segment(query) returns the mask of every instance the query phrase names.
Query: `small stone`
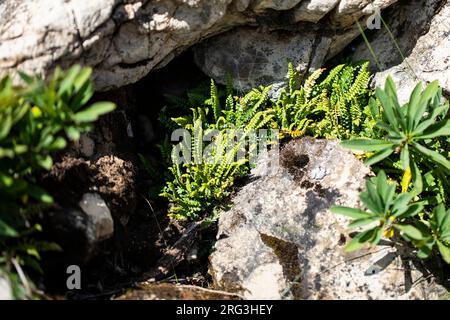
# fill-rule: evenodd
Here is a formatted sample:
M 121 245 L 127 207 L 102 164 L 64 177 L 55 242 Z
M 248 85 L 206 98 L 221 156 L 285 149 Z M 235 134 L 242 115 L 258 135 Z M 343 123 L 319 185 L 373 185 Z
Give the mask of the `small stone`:
M 99 242 L 106 239 L 112 237 L 114 230 L 114 223 L 110 211 L 105 202 L 98 194 L 92 193 L 87 193 L 82 196 L 81 202 L 80 200 L 79 205 L 80 207 L 88 217 L 89 222 L 90 222 L 95 234 L 95 242 Z
M 92 193 L 85 193 L 79 203 L 79 208 L 71 207 L 70 206 L 48 213 L 44 230 L 51 235 L 51 239 L 60 245 L 63 249 L 62 253 L 67 260 L 82 264 L 86 263 L 98 254 L 102 242 L 112 237 L 114 232 L 114 223 L 110 212 L 104 200 L 98 194 Z

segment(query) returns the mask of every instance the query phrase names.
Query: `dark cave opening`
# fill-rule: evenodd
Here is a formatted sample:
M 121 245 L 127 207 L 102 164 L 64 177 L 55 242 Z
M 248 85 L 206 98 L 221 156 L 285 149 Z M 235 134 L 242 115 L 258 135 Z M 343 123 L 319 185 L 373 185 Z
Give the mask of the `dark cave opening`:
M 158 146 L 169 132 L 159 119 L 159 114 L 163 107 L 170 104 L 170 97 L 184 97 L 187 91 L 204 82 L 209 83 L 210 79 L 199 70 L 190 51 L 186 51 L 162 68 L 153 71 L 138 82 L 110 91 L 96 93 L 93 100 L 108 100 L 116 103 L 117 108 L 112 114 L 100 119 L 93 131 L 89 136 L 95 143 L 95 153 L 81 156 L 86 160 L 95 161 L 102 156 L 116 156 L 132 164 L 135 171 L 135 206 L 118 208 L 129 212 L 122 212 L 120 217 L 114 216 L 114 234 L 112 238 L 102 242 L 96 256 L 80 266 L 82 271 L 82 281 L 81 290 L 67 290 L 66 283 L 68 265 L 79 264 L 78 259 L 64 253 L 46 253 L 43 258 L 44 278 L 40 281 L 43 291 L 54 297 L 63 296 L 70 299 L 95 299 L 113 296 L 132 286 L 139 281 L 144 273 L 157 267 L 158 261 L 167 249 L 179 239 L 187 222 L 172 221 L 167 215 L 167 202 L 158 195 L 164 182 L 165 165 Z M 193 284 L 202 286 L 208 284 L 207 259 L 215 234 L 213 229 L 198 232 L 197 246 L 192 250 L 200 251 L 197 259 L 187 259 L 181 263 L 162 281 Z M 158 174 L 154 176 L 146 169 L 149 164 Z M 75 200 L 82 195 L 76 190 L 71 195 Z M 110 133 L 106 143 L 103 136 L 105 129 Z M 70 188 L 81 188 L 72 180 Z M 126 225 L 121 222 L 123 215 L 127 218 Z M 60 192 L 57 187 L 52 187 L 56 194 Z M 73 245 L 69 242 L 66 248 L 73 249 Z M 111 142 L 114 147 L 104 147 Z M 206 251 L 198 248 L 205 245 Z M 71 174 L 77 180 L 81 177 Z M 50 237 L 55 236 L 50 231 Z M 94 189 L 101 188 L 95 185 Z

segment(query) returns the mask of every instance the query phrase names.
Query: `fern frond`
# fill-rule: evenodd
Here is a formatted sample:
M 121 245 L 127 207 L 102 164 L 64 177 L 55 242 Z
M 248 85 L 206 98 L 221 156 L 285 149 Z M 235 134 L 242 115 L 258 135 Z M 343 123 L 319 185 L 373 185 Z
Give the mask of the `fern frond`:
M 292 62 L 289 62 L 288 65 L 288 82 L 289 92 L 291 95 L 297 90 L 298 84 L 298 73 Z
M 220 101 L 217 87 L 213 79 L 211 79 L 211 103 L 213 111 L 215 121 L 217 121 L 220 116 L 221 116 L 221 112 Z
M 310 99 L 312 92 L 316 83 L 317 79 L 321 76 L 325 69 L 317 69 L 308 77 L 303 86 L 304 90 L 304 96 L 306 101 Z
M 362 66 L 358 74 L 357 75 L 355 80 L 348 91 L 345 97 L 347 101 L 351 101 L 357 98 L 358 96 L 366 91 L 368 86 L 370 74 L 367 70 L 369 62 L 365 62 Z

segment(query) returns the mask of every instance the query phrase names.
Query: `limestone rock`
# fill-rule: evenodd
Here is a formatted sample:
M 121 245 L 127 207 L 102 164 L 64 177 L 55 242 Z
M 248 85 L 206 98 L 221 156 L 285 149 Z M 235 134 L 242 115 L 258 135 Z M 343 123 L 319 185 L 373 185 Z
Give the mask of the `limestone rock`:
M 315 29 L 330 26 L 329 22 L 318 21 L 328 13 L 333 14 L 336 23 L 340 29 L 337 33 L 347 40 L 347 31 L 352 29 L 346 21 L 349 17 L 360 17 L 366 14 L 365 0 L 356 1 L 342 0 L 337 5 L 336 0 L 302 1 L 298 0 L 282 1 L 268 0 L 260 1 L 238 0 L 194 0 L 190 1 L 170 0 L 153 1 L 147 0 L 131 0 L 127 1 L 109 0 L 88 1 L 82 0 L 45 0 L 27 1 L 5 0 L 0 3 L 0 76 L 12 71 L 21 70 L 30 73 L 49 73 L 58 65 L 65 67 L 75 63 L 92 66 L 94 70 L 94 79 L 97 90 L 106 90 L 124 86 L 137 81 L 153 70 L 164 66 L 179 53 L 209 37 L 243 26 L 254 26 L 269 30 L 300 30 L 298 34 L 294 33 L 286 39 L 287 43 L 300 45 L 299 52 L 314 52 L 314 61 L 301 61 L 305 63 L 315 65 L 321 62 L 323 54 L 313 50 L 314 45 L 327 42 L 327 33 L 318 34 Z M 280 45 L 279 39 L 269 36 L 263 43 L 274 40 L 272 44 L 262 46 L 259 50 Z M 284 62 L 292 56 L 268 55 L 274 59 L 279 58 Z M 304 25 L 296 24 L 300 20 L 318 22 L 317 26 L 310 22 Z M 279 64 L 279 60 L 266 62 L 274 65 L 267 70 L 275 68 Z M 383 7 L 396 0 L 380 0 Z M 309 40 L 298 42 L 298 37 L 305 37 Z M 252 52 L 246 52 L 245 56 L 249 56 Z M 310 38 L 315 39 L 312 46 Z M 334 9 L 338 5 L 338 11 Z M 312 18 L 306 18 L 310 14 Z
M 229 32 L 208 40 L 194 47 L 196 65 L 206 74 L 222 84 L 226 84 L 229 74 L 232 78 L 234 87 L 239 90 L 247 91 L 260 85 L 268 85 L 281 86 L 287 82 L 288 76 L 288 62 L 292 62 L 297 70 L 301 75 L 315 70 L 321 67 L 327 59 L 333 56 L 340 51 L 360 33 L 356 28 L 350 28 L 344 33 L 331 29 L 321 30 L 316 26 L 304 31 L 273 31 L 268 33 L 255 29 L 247 28 Z
M 354 24 L 354 21 L 366 15 L 370 15 L 374 13 L 376 9 L 381 10 L 387 7 L 398 1 L 399 0 L 341 0 L 339 4 L 333 14 L 332 20 L 337 24 L 344 26 L 348 26 Z
M 366 21 L 361 17 L 368 16 L 374 13 L 374 8 L 384 9 L 398 0 L 380 0 L 373 3 L 366 0 L 341 1 L 329 0 L 310 0 L 302 2 L 292 10 L 292 15 L 280 16 L 279 21 L 289 21 L 289 17 L 294 21 L 299 23 L 295 29 L 291 27 L 292 23 L 283 23 L 276 21 L 269 26 L 269 30 L 260 28 L 256 29 L 242 28 L 225 33 L 204 41 L 194 47 L 196 63 L 203 72 L 224 85 L 230 74 L 234 80 L 234 86 L 239 90 L 247 91 L 256 86 L 273 84 L 278 85 L 286 82 L 288 61 L 292 62 L 301 75 L 311 72 L 324 65 L 325 61 L 331 58 L 341 51 L 361 33 L 354 21 L 359 19 L 364 27 Z M 258 4 L 265 8 L 270 4 L 275 6 L 275 1 L 265 1 Z M 331 25 L 328 20 L 320 21 L 327 14 L 331 14 Z M 284 2 L 286 6 L 291 6 L 292 2 Z
M 302 0 L 260 0 L 255 3 L 254 7 L 253 7 L 256 12 L 261 11 L 268 9 L 281 10 L 286 10 L 291 9 L 297 5 Z
M 340 147 L 337 141 L 303 138 L 289 143 L 281 150 L 279 159 L 273 154 L 265 155 L 253 171 L 248 183 L 239 191 L 232 201 L 232 208 L 222 213 L 219 220 L 218 240 L 210 260 L 210 272 L 216 285 L 222 289 L 241 294 L 248 299 L 435 299 L 447 291 L 435 283 L 433 278 L 419 280 L 424 274 L 419 268 L 420 264 L 409 252 L 394 246 L 388 241 L 384 241 L 379 246 L 348 253 L 343 250 L 346 242 L 350 240 L 350 232 L 347 228 L 348 218 L 332 214 L 329 209 L 333 204 L 359 207 L 359 193 L 363 189 L 365 177 L 370 174 L 370 170 L 354 157 L 351 152 Z M 383 268 L 376 269 L 380 265 L 387 265 Z
M 294 10 L 294 16 L 296 21 L 308 21 L 316 23 L 321 19 L 336 6 L 339 2 L 339 0 L 335 0 L 331 1 L 327 0 L 303 0 L 298 7 Z
M 367 59 L 372 60 L 372 68 L 377 71 L 374 81 L 374 85 L 383 86 L 387 76 L 391 75 L 399 88 L 399 97 L 402 102 L 406 102 L 417 81 L 428 82 L 437 79 L 446 92 L 450 94 L 450 22 L 450 2 L 435 0 L 428 1 L 422 0 L 415 0 L 400 3 L 389 9 L 386 13 L 386 21 L 392 31 L 394 37 L 406 59 L 404 60 L 394 45 L 387 31 L 383 28 L 375 33 L 370 40 L 380 65 L 379 69 L 365 44 L 362 44 L 355 48 L 353 60 Z
M 114 230 L 114 223 L 110 212 L 105 202 L 98 194 L 92 193 L 85 193 L 79 203 L 79 205 L 83 212 L 87 215 L 89 220 L 92 224 L 93 228 L 93 235 L 96 241 L 102 241 L 112 237 Z
M 239 90 L 247 90 L 260 85 L 266 85 L 283 81 L 287 74 L 288 61 L 292 61 L 299 71 L 305 72 L 315 54 L 323 54 L 315 68 L 323 62 L 325 51 L 315 53 L 314 48 L 316 40 L 314 33 L 309 32 L 290 34 L 275 31 L 269 34 L 253 29 L 241 29 L 236 31 L 232 31 L 202 43 L 195 48 L 195 54 L 196 64 L 201 68 L 203 72 L 222 83 L 226 83 L 228 73 L 232 77 L 235 87 Z

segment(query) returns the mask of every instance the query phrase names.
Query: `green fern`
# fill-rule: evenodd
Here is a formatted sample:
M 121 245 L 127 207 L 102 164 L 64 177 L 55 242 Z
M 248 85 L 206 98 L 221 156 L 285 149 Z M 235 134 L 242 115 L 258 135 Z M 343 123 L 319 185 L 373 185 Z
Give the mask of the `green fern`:
M 236 160 L 237 154 L 245 149 L 246 140 L 250 132 L 269 125 L 273 118 L 272 111 L 268 108 L 270 87 L 262 87 L 253 90 L 241 99 L 235 99 L 230 91 L 225 101 L 225 109 L 220 109 L 220 95 L 217 87 L 212 80 L 211 84 L 210 97 L 203 102 L 202 107 L 191 108 L 191 115 L 171 119 L 179 126 L 191 132 L 192 163 L 176 164 L 175 145 L 173 148 L 171 165 L 169 169 L 170 177 L 161 195 L 170 201 L 169 213 L 173 217 L 179 219 L 197 219 L 227 197 L 236 177 L 246 174 L 249 169 L 247 158 Z M 202 140 L 203 136 L 213 130 L 219 131 L 208 148 L 209 153 L 207 158 L 202 156 L 206 150 Z M 241 135 L 236 141 L 234 136 L 236 132 L 230 129 L 242 129 Z M 249 146 L 250 150 L 256 146 Z M 234 140 L 234 145 L 230 144 Z
M 271 100 L 269 94 L 271 87 L 260 87 L 253 89 L 242 97 L 233 96 L 231 81 L 227 81 L 226 94 L 220 91 L 214 81 L 210 82 L 209 97 L 201 102 L 199 97 L 188 93 L 191 98 L 191 114 L 172 119 L 176 126 L 186 129 L 191 135 L 192 163 L 178 164 L 174 162 L 170 165 L 168 181 L 161 195 L 169 200 L 170 204 L 169 212 L 171 216 L 181 219 L 197 219 L 210 212 L 228 196 L 236 178 L 249 173 L 250 165 L 247 158 L 236 160 L 238 153 L 257 148 L 258 141 L 254 141 L 253 130 L 272 128 L 281 129 L 280 137 L 295 138 L 305 134 L 322 137 L 344 137 L 361 132 L 362 128 L 372 125 L 372 111 L 376 109 L 375 105 L 368 106 L 370 92 L 368 88 L 369 76 L 366 63 L 358 65 L 340 65 L 330 71 L 324 79 L 324 69 L 317 69 L 301 84 L 297 72 L 292 64 L 288 65 L 289 80 L 288 87 L 281 90 L 278 100 Z M 218 132 L 210 144 L 206 147 L 202 140 L 203 135 L 214 132 Z M 236 138 L 236 131 L 241 134 Z M 208 151 L 207 157 L 203 154 Z M 168 150 L 163 150 L 166 155 Z

